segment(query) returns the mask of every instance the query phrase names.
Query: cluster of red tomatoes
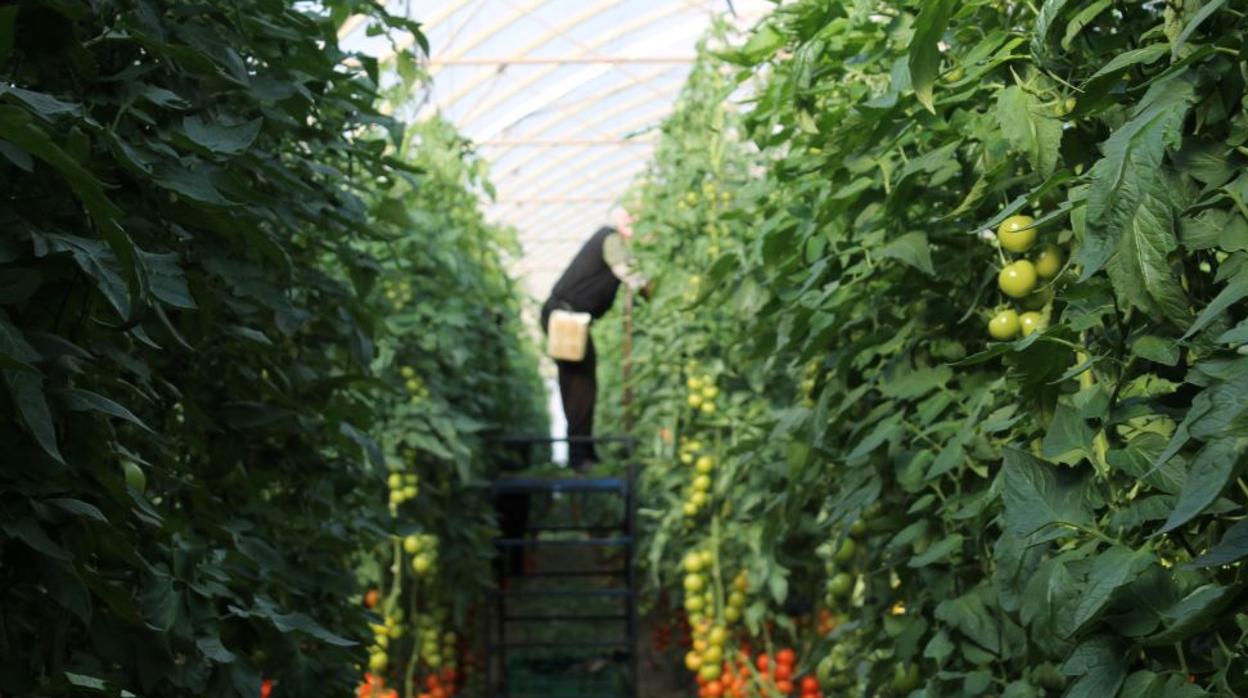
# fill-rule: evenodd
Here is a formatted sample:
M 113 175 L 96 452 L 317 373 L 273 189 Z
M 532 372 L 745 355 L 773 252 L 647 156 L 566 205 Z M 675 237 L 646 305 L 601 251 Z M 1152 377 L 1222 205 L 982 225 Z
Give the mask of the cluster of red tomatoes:
M 356 698 L 398 698 L 398 692 L 394 689 L 385 689 L 383 677 L 370 673 L 366 673 L 363 683 L 356 689 Z
M 446 667 L 439 673 L 432 673 L 425 677 L 425 691 L 419 694 L 417 698 L 451 698 L 459 693 L 459 686 L 457 673 L 454 667 Z
M 826 636 L 834 632 L 839 625 L 839 621 L 829 608 L 820 608 L 816 624 L 817 633 L 821 636 Z
M 724 696 L 739 698 L 757 694 L 771 698 L 789 697 L 800 690 L 800 698 L 824 698 L 818 681 L 812 674 L 798 679 L 796 675 L 797 656 L 793 649 L 783 649 L 776 653 L 774 660 L 766 653 L 758 655 L 753 665 L 749 662 L 750 650 L 746 645 L 740 653 L 735 667 L 731 661 L 725 661 L 719 679 L 708 681 L 699 676 L 699 698 L 717 698 Z M 756 693 L 747 693 L 752 686 Z
M 686 617 L 682 615 L 668 621 L 656 623 L 652 632 L 651 643 L 656 652 L 663 653 L 672 648 L 674 643 L 685 648 L 692 646 L 692 629 Z
M 461 687 L 460 676 L 454 667 L 449 666 L 438 672 L 433 672 L 425 676 L 423 682 L 424 690 L 418 694 L 418 698 L 452 698 L 460 693 Z M 383 677 L 370 673 L 365 673 L 364 682 L 356 689 L 356 698 L 398 698 L 398 693 L 394 688 L 386 689 Z M 262 693 L 262 698 L 267 698 L 267 693 Z

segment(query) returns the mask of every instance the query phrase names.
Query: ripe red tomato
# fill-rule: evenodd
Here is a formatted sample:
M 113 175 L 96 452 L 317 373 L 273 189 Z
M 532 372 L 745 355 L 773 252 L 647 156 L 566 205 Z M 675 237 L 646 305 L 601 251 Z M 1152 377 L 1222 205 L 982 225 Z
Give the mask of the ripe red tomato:
M 260 692 L 260 698 L 269 698 L 270 694 L 271 694 L 273 685 L 270 679 L 263 680 Z
M 757 668 L 760 673 L 766 673 L 770 663 L 770 657 L 766 654 L 762 654 L 758 656 L 756 664 Z
M 803 678 L 800 685 L 802 693 L 816 693 L 819 689 L 819 683 L 816 677 L 808 675 Z
M 779 659 L 774 671 L 774 676 L 777 681 L 788 681 L 792 678 L 793 672 L 792 664 L 780 663 Z
M 776 689 L 783 695 L 789 695 L 794 691 L 794 686 L 792 682 L 787 680 L 776 681 Z
M 791 667 L 796 663 L 796 654 L 794 650 L 786 648 L 778 652 L 776 658 L 777 663 L 787 665 Z

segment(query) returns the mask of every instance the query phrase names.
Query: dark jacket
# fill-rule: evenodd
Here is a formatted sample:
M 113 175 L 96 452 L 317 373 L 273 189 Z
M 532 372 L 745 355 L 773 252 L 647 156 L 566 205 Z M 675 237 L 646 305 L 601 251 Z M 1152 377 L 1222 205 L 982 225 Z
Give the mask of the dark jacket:
M 581 248 L 552 289 L 551 298 L 546 302 L 547 309 L 562 309 L 589 313 L 595 319 L 601 318 L 611 307 L 621 283 L 604 259 L 604 240 L 617 231 L 611 227 L 602 227 Z

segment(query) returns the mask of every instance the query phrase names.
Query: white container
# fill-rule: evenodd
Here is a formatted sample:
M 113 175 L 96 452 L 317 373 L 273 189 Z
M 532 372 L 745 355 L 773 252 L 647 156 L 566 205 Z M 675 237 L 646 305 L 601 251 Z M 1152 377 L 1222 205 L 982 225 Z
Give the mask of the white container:
M 582 361 L 586 354 L 589 335 L 589 326 L 592 319 L 591 314 L 559 310 L 553 310 L 550 314 L 547 331 L 547 353 L 552 359 L 576 362 Z

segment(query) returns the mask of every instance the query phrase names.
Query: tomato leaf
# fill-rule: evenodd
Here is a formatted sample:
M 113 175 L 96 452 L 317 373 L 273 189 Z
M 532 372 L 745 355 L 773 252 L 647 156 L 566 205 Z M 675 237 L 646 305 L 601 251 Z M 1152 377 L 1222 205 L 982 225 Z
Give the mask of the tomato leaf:
M 1226 437 L 1211 442 L 1205 445 L 1193 460 L 1184 485 L 1174 509 L 1164 525 L 1157 533 L 1164 534 L 1186 523 L 1210 506 L 1219 495 L 1233 476 L 1241 451 L 1237 437 Z
M 1194 86 L 1180 74 L 1154 84 L 1124 126 L 1113 133 L 1103 146 L 1105 156 L 1094 165 L 1090 173 L 1091 183 L 1087 196 L 1087 213 L 1086 234 L 1073 260 L 1084 267 L 1079 278 L 1087 279 L 1101 269 L 1118 248 L 1120 238 L 1127 230 L 1143 203 L 1146 192 L 1155 191 L 1162 171 L 1162 163 L 1167 147 L 1177 148 L 1180 143 L 1180 129 L 1194 95 Z
M 1213 546 L 1202 555 L 1184 566 L 1193 569 L 1215 567 L 1232 564 L 1248 556 L 1248 520 L 1243 520 L 1236 523 L 1226 530 L 1219 542 Z
M 1225 5 L 1226 0 L 1209 0 L 1194 14 L 1192 18 L 1185 26 L 1173 43 L 1172 56 L 1177 59 L 1182 49 L 1190 38 L 1200 26 L 1205 21 Z
M 1143 644 L 1155 646 L 1170 646 L 1189 638 L 1206 627 L 1216 617 L 1223 612 L 1236 599 L 1236 589 L 1207 583 L 1195 589 L 1177 603 L 1162 612 L 1162 619 L 1165 626 L 1164 630 L 1146 638 Z
M 1093 558 L 1087 574 L 1087 581 L 1083 586 L 1068 625 L 1069 635 L 1077 634 L 1098 617 L 1115 597 L 1117 592 L 1135 580 L 1141 571 L 1154 560 L 1152 553 L 1147 550 L 1114 545 Z
M 1032 52 L 1039 56 L 1043 56 L 1047 53 L 1046 48 L 1048 36 L 1058 17 L 1068 4 L 1069 0 L 1045 0 L 1037 14 L 1032 34 L 1031 44 Z
M 1138 203 L 1120 236 L 1114 255 L 1109 261 L 1107 270 L 1120 299 L 1150 315 L 1165 318 L 1180 327 L 1187 324 L 1190 318 L 1187 297 L 1170 263 L 1170 256 L 1179 246 L 1174 231 L 1174 213 L 1160 182 L 1153 180 L 1148 189 L 1140 193 Z
M 1015 536 L 1027 537 L 1056 524 L 1090 525 L 1092 520 L 1086 501 L 1086 477 L 1078 472 L 1064 471 L 1023 451 L 1008 447 L 1004 453 L 1004 464 L 1002 474 L 1002 497 L 1005 509 L 1003 518 L 1005 525 Z M 1063 535 L 1062 530 L 1046 534 L 1045 539 Z
M 1097 0 L 1081 10 L 1067 23 L 1061 45 L 1064 50 L 1069 50 L 1075 38 L 1102 13 L 1113 5 L 1113 0 Z
M 1204 308 L 1184 333 L 1182 339 L 1186 339 L 1194 335 L 1202 330 L 1229 308 L 1248 296 L 1248 265 L 1244 265 L 1232 276 L 1219 294 Z
M 264 121 L 259 118 L 244 122 L 232 124 L 210 118 L 203 115 L 193 115 L 182 118 L 182 131 L 191 141 L 212 152 L 227 155 L 235 155 L 248 149 L 258 136 Z
M 920 270 L 929 275 L 933 275 L 935 271 L 931 256 L 931 247 L 925 233 L 915 231 L 905 234 L 893 240 L 876 252 L 880 257 L 896 259 Z
M 959 3 L 954 0 L 932 0 L 924 3 L 919 15 L 915 22 L 914 34 L 909 49 L 908 64 L 913 87 L 918 101 L 930 112 L 935 112 L 933 89 L 940 72 L 941 54 L 938 46 Z
M 1073 650 L 1061 668 L 1064 674 L 1081 677 L 1064 694 L 1065 698 L 1105 698 L 1105 696 L 1116 696 L 1125 679 L 1127 668 L 1124 658 L 1126 652 L 1114 638 L 1104 635 L 1097 635 L 1084 640 Z
M 1042 454 L 1045 458 L 1069 465 L 1073 465 L 1092 455 L 1093 449 L 1092 443 L 1094 434 L 1076 407 L 1060 401 L 1043 440 Z
M 1026 156 L 1034 168 L 1044 177 L 1048 177 L 1056 170 L 1063 132 L 1062 122 L 1041 105 L 1037 98 L 1015 85 L 1004 89 L 998 94 L 996 112 L 1002 131 L 1013 148 Z

